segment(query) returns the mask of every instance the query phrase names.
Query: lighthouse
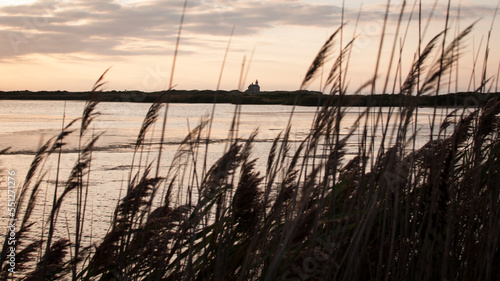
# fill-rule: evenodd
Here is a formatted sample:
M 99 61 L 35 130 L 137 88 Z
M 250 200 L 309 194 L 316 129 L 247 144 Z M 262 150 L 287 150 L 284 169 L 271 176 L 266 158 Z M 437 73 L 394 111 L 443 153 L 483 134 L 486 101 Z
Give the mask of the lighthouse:
M 256 94 L 260 93 L 260 87 L 258 83 L 258 80 L 256 80 L 255 83 L 253 83 L 249 85 L 247 90 L 244 92 L 252 94 Z

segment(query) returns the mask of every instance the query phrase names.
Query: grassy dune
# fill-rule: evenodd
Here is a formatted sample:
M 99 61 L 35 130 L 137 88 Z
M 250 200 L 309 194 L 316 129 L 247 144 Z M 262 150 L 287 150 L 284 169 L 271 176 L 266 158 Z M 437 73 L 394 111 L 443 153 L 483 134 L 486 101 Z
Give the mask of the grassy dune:
M 335 104 L 339 98 L 347 106 L 374 106 L 395 107 L 411 100 L 412 104 L 423 107 L 473 107 L 484 106 L 489 99 L 495 97 L 500 97 L 500 93 L 461 92 L 427 96 L 403 96 L 396 94 L 356 95 L 346 94 L 341 97 L 337 96 L 332 97 L 324 95 L 320 92 L 303 90 L 291 91 L 268 91 L 257 94 L 249 94 L 235 90 L 234 91 L 212 90 L 171 90 L 168 94 L 170 103 L 215 103 L 250 104 L 272 104 L 306 106 L 322 106 L 331 103 L 330 99 L 334 99 Z M 54 92 L 46 91 L 37 92 L 25 91 L 16 91 L 14 92 L 0 92 L 0 100 L 78 100 L 87 101 L 92 94 L 91 92 L 72 92 L 58 91 Z M 117 91 L 100 92 L 99 102 L 133 102 L 152 103 L 158 100 L 165 92 Z
M 206 158 L 212 119 L 204 120 L 187 135 L 176 154 L 169 169 L 161 168 L 162 151 L 146 152 L 155 122 L 166 122 L 167 114 L 162 115 L 174 93 L 166 90 L 150 107 L 138 136 L 125 194 L 118 203 L 108 232 L 102 240 L 90 245 L 82 245 L 82 234 L 89 214 L 87 190 L 92 189 L 87 178 L 92 172 L 92 150 L 99 137 L 89 130 L 94 119 L 98 117 L 98 102 L 104 75 L 96 82 L 81 118 L 67 124 L 60 133 L 40 148 L 19 191 L 16 269 L 16 275 L 29 280 L 52 280 L 64 278 L 84 280 L 497 280 L 500 276 L 500 149 L 499 126 L 500 101 L 486 94 L 491 82 L 485 78 L 482 85 L 470 98 L 477 106 L 469 110 L 452 111 L 442 124 L 430 123 L 437 131 L 423 147 L 416 147 L 417 130 L 414 120 L 418 113 L 416 98 L 438 95 L 442 78 L 451 74 L 457 62 L 457 55 L 473 26 L 448 40 L 444 31 L 422 45 L 410 70 L 396 94 L 399 103 L 386 116 L 376 107 L 368 106 L 351 128 L 362 130 L 358 153 L 349 161 L 344 161 L 346 142 L 352 135 L 340 136 L 340 122 L 343 117 L 347 87 L 345 73 L 351 44 L 344 46 L 333 56 L 341 38 L 340 29 L 327 40 L 307 71 L 301 89 L 307 88 L 331 55 L 334 59 L 324 86 L 329 91 L 318 110 L 310 132 L 294 150 L 289 140 L 291 124 L 275 139 L 267 157 L 265 173 L 257 173 L 252 155 L 253 134 L 248 140 L 236 137 L 241 106 L 236 105 L 232 129 L 228 133 L 225 151 L 211 167 Z M 58 190 L 47 213 L 49 229 L 32 243 L 23 243 L 31 233 L 31 211 L 39 196 L 37 192 L 44 179 L 43 161 L 50 156 L 61 157 L 61 149 L 68 134 L 80 134 L 80 155 L 68 179 L 57 178 L 52 188 Z M 56 235 L 67 231 L 55 227 L 59 212 L 69 194 L 76 194 L 77 219 L 74 223 L 75 234 L 63 239 L 55 239 Z M 0 258 L 4 261 L 0 273 L 3 279 L 9 279 L 7 259 L 8 247 L 6 238 Z M 374 93 L 375 81 L 368 81 L 355 93 L 367 89 Z M 382 146 L 376 147 L 374 133 L 382 128 Z M 182 191 L 186 198 L 180 201 L 171 195 Z M 161 133 L 162 144 L 166 137 L 164 124 Z M 397 135 L 395 142 L 383 141 Z M 23 268 L 29 260 L 36 265 Z M 161 204 L 152 204 L 159 197 Z

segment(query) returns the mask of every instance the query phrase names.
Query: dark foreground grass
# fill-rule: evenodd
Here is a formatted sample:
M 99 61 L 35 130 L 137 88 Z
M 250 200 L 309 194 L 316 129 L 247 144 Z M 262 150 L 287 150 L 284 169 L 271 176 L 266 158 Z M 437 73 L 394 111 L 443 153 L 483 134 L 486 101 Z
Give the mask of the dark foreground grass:
M 206 137 L 210 135 L 210 120 L 204 120 L 185 137 L 168 170 L 157 168 L 162 151 L 156 155 L 146 152 L 153 134 L 152 129 L 167 104 L 168 92 L 151 105 L 138 136 L 125 194 L 118 203 L 108 232 L 102 240 L 90 245 L 82 245 L 82 235 L 89 212 L 87 206 L 90 175 L 92 171 L 92 150 L 99 137 L 89 130 L 92 120 L 98 117 L 97 106 L 103 76 L 98 81 L 80 119 L 65 125 L 58 136 L 51 139 L 38 150 L 23 185 L 19 191 L 16 275 L 27 280 L 52 280 L 64 278 L 88 280 L 497 280 L 500 276 L 500 196 L 499 192 L 500 172 L 500 101 L 490 98 L 483 107 L 452 111 L 442 124 L 431 124 L 435 129 L 426 145 L 416 146 L 415 119 L 418 115 L 418 108 L 412 97 L 438 94 L 442 78 L 449 76 L 457 61 L 461 43 L 472 30 L 470 26 L 448 43 L 444 32 L 437 35 L 419 50 L 413 65 L 397 93 L 401 100 L 400 106 L 390 108 L 388 116 L 377 108 L 367 107 L 346 136 L 340 137 L 340 122 L 345 113 L 343 97 L 347 90 L 345 76 L 351 44 L 342 46 L 324 85 L 332 98 L 319 107 L 310 132 L 293 150 L 290 140 L 291 124 L 274 141 L 268 155 L 265 172 L 258 172 L 252 151 L 257 131 L 247 139 L 239 139 L 236 133 L 240 108 L 236 106 L 234 121 L 223 154 L 211 167 L 198 168 L 206 159 Z M 32 210 L 39 196 L 38 191 L 45 177 L 44 163 L 51 154 L 60 158 L 67 134 L 79 133 L 79 156 L 67 180 L 57 178 L 52 187 L 56 190 L 47 222 L 49 229 L 29 243 Z M 57 229 L 58 213 L 69 193 L 77 194 L 75 232 L 66 239 L 55 239 L 57 233 L 65 233 L 67 229 Z M 303 90 L 316 77 L 338 43 L 340 28 L 327 41 L 310 67 L 302 84 Z M 361 131 L 358 153 L 346 160 L 346 145 L 356 129 Z M 8 244 L 5 238 L 1 254 L 1 277 L 8 280 L 7 261 Z M 476 93 L 479 98 L 487 91 L 486 75 Z M 380 147 L 375 141 L 375 133 L 383 131 Z M 369 81 L 357 91 L 374 86 L 375 81 Z M 186 196 L 175 197 L 180 192 Z

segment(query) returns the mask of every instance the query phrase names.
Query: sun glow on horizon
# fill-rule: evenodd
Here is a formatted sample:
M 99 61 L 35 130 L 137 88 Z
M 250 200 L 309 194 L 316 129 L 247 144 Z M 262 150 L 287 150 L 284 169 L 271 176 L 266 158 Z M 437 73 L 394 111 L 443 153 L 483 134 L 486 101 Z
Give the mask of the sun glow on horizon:
M 106 68 L 114 66 L 108 75 L 109 89 L 154 91 L 166 89 L 170 75 L 183 1 L 161 2 L 133 0 L 98 1 L 88 2 L 81 0 L 70 1 L 60 0 L 53 2 L 49 9 L 41 1 L 25 0 L 21 1 L 3 1 L 0 8 L 2 30 L 0 36 L 0 90 L 87 90 Z M 178 89 L 215 89 L 232 26 L 236 27 L 223 73 L 221 89 L 232 90 L 238 87 L 243 59 L 249 70 L 245 85 L 258 78 L 263 90 L 296 90 L 314 57 L 328 36 L 340 25 L 341 7 L 324 0 L 308 1 L 223 1 L 216 4 L 208 1 L 189 1 L 180 42 L 174 79 Z M 347 76 L 352 90 L 373 77 L 383 24 L 386 1 L 362 5 L 360 22 L 356 24 L 361 2 L 346 2 L 345 13 L 344 46 L 354 36 Z M 480 79 L 487 38 L 494 12 L 489 1 L 462 2 L 460 19 L 457 24 L 458 3 L 451 10 L 447 43 L 461 30 L 481 18 L 463 44 L 458 79 L 452 74 L 442 83 L 451 83 L 453 90 L 458 82 L 460 90 L 472 89 Z M 415 10 L 406 37 L 404 33 L 414 2 L 407 4 L 397 39 L 394 39 L 400 3 L 392 5 L 386 32 L 378 74 L 382 85 L 395 41 L 396 43 L 390 77 L 390 89 L 399 87 L 401 77 L 396 78 L 396 70 L 400 70 L 402 77 L 407 73 L 414 59 L 418 44 L 418 22 Z M 500 46 L 500 31 L 495 23 L 492 31 L 488 57 L 487 75 L 495 82 L 500 56 L 500 51 L 492 46 Z M 439 1 L 423 41 L 424 45 L 445 26 L 446 1 Z M 323 68 L 323 79 L 319 76 L 309 89 L 319 91 L 333 61 L 331 59 Z M 422 12 L 424 16 L 430 15 L 433 1 L 422 1 Z M 340 41 L 338 37 L 331 58 L 338 56 Z M 405 45 L 401 53 L 401 67 L 399 67 L 399 49 L 404 40 Z M 295 5 L 292 10 L 284 5 Z M 250 62 L 253 48 L 256 52 Z

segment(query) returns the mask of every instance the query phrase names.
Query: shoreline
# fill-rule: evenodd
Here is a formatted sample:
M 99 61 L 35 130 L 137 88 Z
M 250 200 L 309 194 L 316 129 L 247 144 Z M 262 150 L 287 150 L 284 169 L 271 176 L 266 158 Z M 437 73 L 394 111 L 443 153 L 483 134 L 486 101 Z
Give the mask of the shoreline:
M 295 105 L 302 106 L 315 106 L 324 105 L 330 96 L 314 91 L 273 91 L 250 94 L 238 91 L 190 90 L 173 90 L 164 97 L 165 102 L 176 103 L 206 103 L 257 104 Z M 342 106 L 360 107 L 369 106 L 379 107 L 394 106 L 406 106 L 410 105 L 422 107 L 478 107 L 484 105 L 492 97 L 500 97 L 500 93 L 488 93 L 460 92 L 433 96 L 407 97 L 395 94 L 357 95 L 346 95 L 342 97 Z M 45 91 L 34 92 L 30 91 L 0 91 L 0 100 L 88 100 L 92 92 Z M 104 91 L 99 93 L 99 101 L 104 102 L 154 103 L 166 92 L 119 91 Z M 331 104 L 336 105 L 339 101 L 339 96 L 334 96 Z

